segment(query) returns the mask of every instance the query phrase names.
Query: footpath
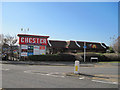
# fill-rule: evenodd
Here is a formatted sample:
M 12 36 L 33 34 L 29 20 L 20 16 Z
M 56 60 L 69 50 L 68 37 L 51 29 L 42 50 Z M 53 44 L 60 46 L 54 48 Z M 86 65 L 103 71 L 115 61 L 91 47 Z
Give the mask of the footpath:
M 9 60 L 5 61 L 0 61 L 1 64 L 13 64 L 18 65 L 16 64 L 25 65 L 46 65 L 59 66 L 74 66 L 75 62 L 71 62 L 67 61 L 63 62 L 64 61 L 12 61 Z M 109 63 L 105 63 L 91 62 L 80 62 L 80 66 L 83 67 L 92 67 L 97 66 L 95 67 L 100 66 L 104 66 L 110 64 L 108 65 L 116 66 L 120 66 L 120 63 L 111 63 L 107 62 Z
M 74 66 L 74 63 L 76 62 L 71 62 L 67 61 L 63 62 L 64 61 L 0 61 L 1 64 L 13 64 L 18 65 L 16 64 L 23 65 L 45 65 L 58 66 Z M 94 65 L 98 64 L 96 63 L 88 63 L 80 62 L 80 64 L 81 68 L 82 66 L 87 67 L 94 67 Z

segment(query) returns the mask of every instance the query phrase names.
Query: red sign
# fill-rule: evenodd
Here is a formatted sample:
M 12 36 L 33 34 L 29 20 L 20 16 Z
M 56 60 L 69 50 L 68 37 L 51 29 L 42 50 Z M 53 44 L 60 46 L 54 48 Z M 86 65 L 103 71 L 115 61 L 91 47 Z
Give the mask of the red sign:
M 40 50 L 45 50 L 45 46 L 40 46 Z
M 42 38 L 30 37 L 19 37 L 19 44 L 32 44 L 43 45 L 47 45 L 47 38 Z

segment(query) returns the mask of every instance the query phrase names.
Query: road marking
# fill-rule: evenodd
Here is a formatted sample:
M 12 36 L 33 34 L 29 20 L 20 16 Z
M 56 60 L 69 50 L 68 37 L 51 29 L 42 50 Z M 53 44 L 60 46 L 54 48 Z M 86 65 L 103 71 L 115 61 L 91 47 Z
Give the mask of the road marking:
M 23 72 L 25 73 L 38 74 L 43 75 L 56 77 L 60 77 L 64 78 L 65 76 L 53 75 L 51 74 L 60 74 L 58 72 L 52 73 L 42 74 L 44 73 L 35 73 L 30 70 L 25 71 Z
M 96 80 L 91 80 L 95 82 L 105 83 L 114 84 L 119 84 L 116 82 L 109 82 Z
M 44 75 L 56 77 L 60 77 L 64 78 L 66 76 L 62 76 L 52 75 L 52 73 L 47 73 L 49 74 L 42 74 L 40 75 Z
M 5 71 L 11 70 L 9 69 L 1 69 Z
M 85 78 L 86 77 L 80 77 L 82 78 L 78 78 L 81 80 Z
M 24 73 L 30 73 L 29 69 L 28 71 L 24 71 Z

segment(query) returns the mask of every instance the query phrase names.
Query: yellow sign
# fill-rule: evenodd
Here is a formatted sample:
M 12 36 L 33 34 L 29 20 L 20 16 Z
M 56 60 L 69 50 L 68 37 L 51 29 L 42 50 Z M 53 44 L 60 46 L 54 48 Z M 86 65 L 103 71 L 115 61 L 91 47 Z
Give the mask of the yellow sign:
M 75 66 L 75 71 L 78 71 L 78 66 Z

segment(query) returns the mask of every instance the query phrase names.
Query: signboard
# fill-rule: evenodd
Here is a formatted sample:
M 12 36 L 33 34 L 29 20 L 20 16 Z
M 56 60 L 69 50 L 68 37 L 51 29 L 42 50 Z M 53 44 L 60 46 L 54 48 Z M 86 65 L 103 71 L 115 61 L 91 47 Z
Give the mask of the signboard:
M 28 56 L 33 55 L 33 53 L 34 47 L 30 45 L 28 47 Z
M 39 38 L 27 37 L 19 37 L 19 44 L 27 44 L 40 45 L 47 45 L 47 39 L 45 38 Z
M 27 52 L 28 56 L 33 55 L 33 52 L 28 52 L 28 54 Z
M 20 52 L 21 54 L 19 55 L 24 56 L 37 55 L 46 54 L 46 46 L 48 42 L 47 43 L 47 38 L 50 36 L 46 36 L 32 35 L 22 34 L 18 34 L 19 38 L 19 44 L 21 45 Z
M 27 56 L 27 50 L 28 46 L 26 45 L 21 45 L 21 56 Z
M 87 46 L 83 46 L 83 48 L 87 48 Z
M 16 54 L 17 54 L 17 50 L 13 50 L 13 53 Z
M 40 49 L 39 50 L 40 46 L 34 46 L 34 52 L 33 50 L 34 54 L 35 55 L 39 55 Z
M 21 52 L 21 56 L 27 56 L 27 52 Z
M 93 48 L 97 48 L 98 47 L 94 44 L 90 46 Z
M 45 55 L 46 53 L 46 47 L 44 46 L 40 46 L 40 50 L 39 54 L 41 55 Z
M 28 47 L 28 45 L 21 45 L 21 49 L 27 49 Z

